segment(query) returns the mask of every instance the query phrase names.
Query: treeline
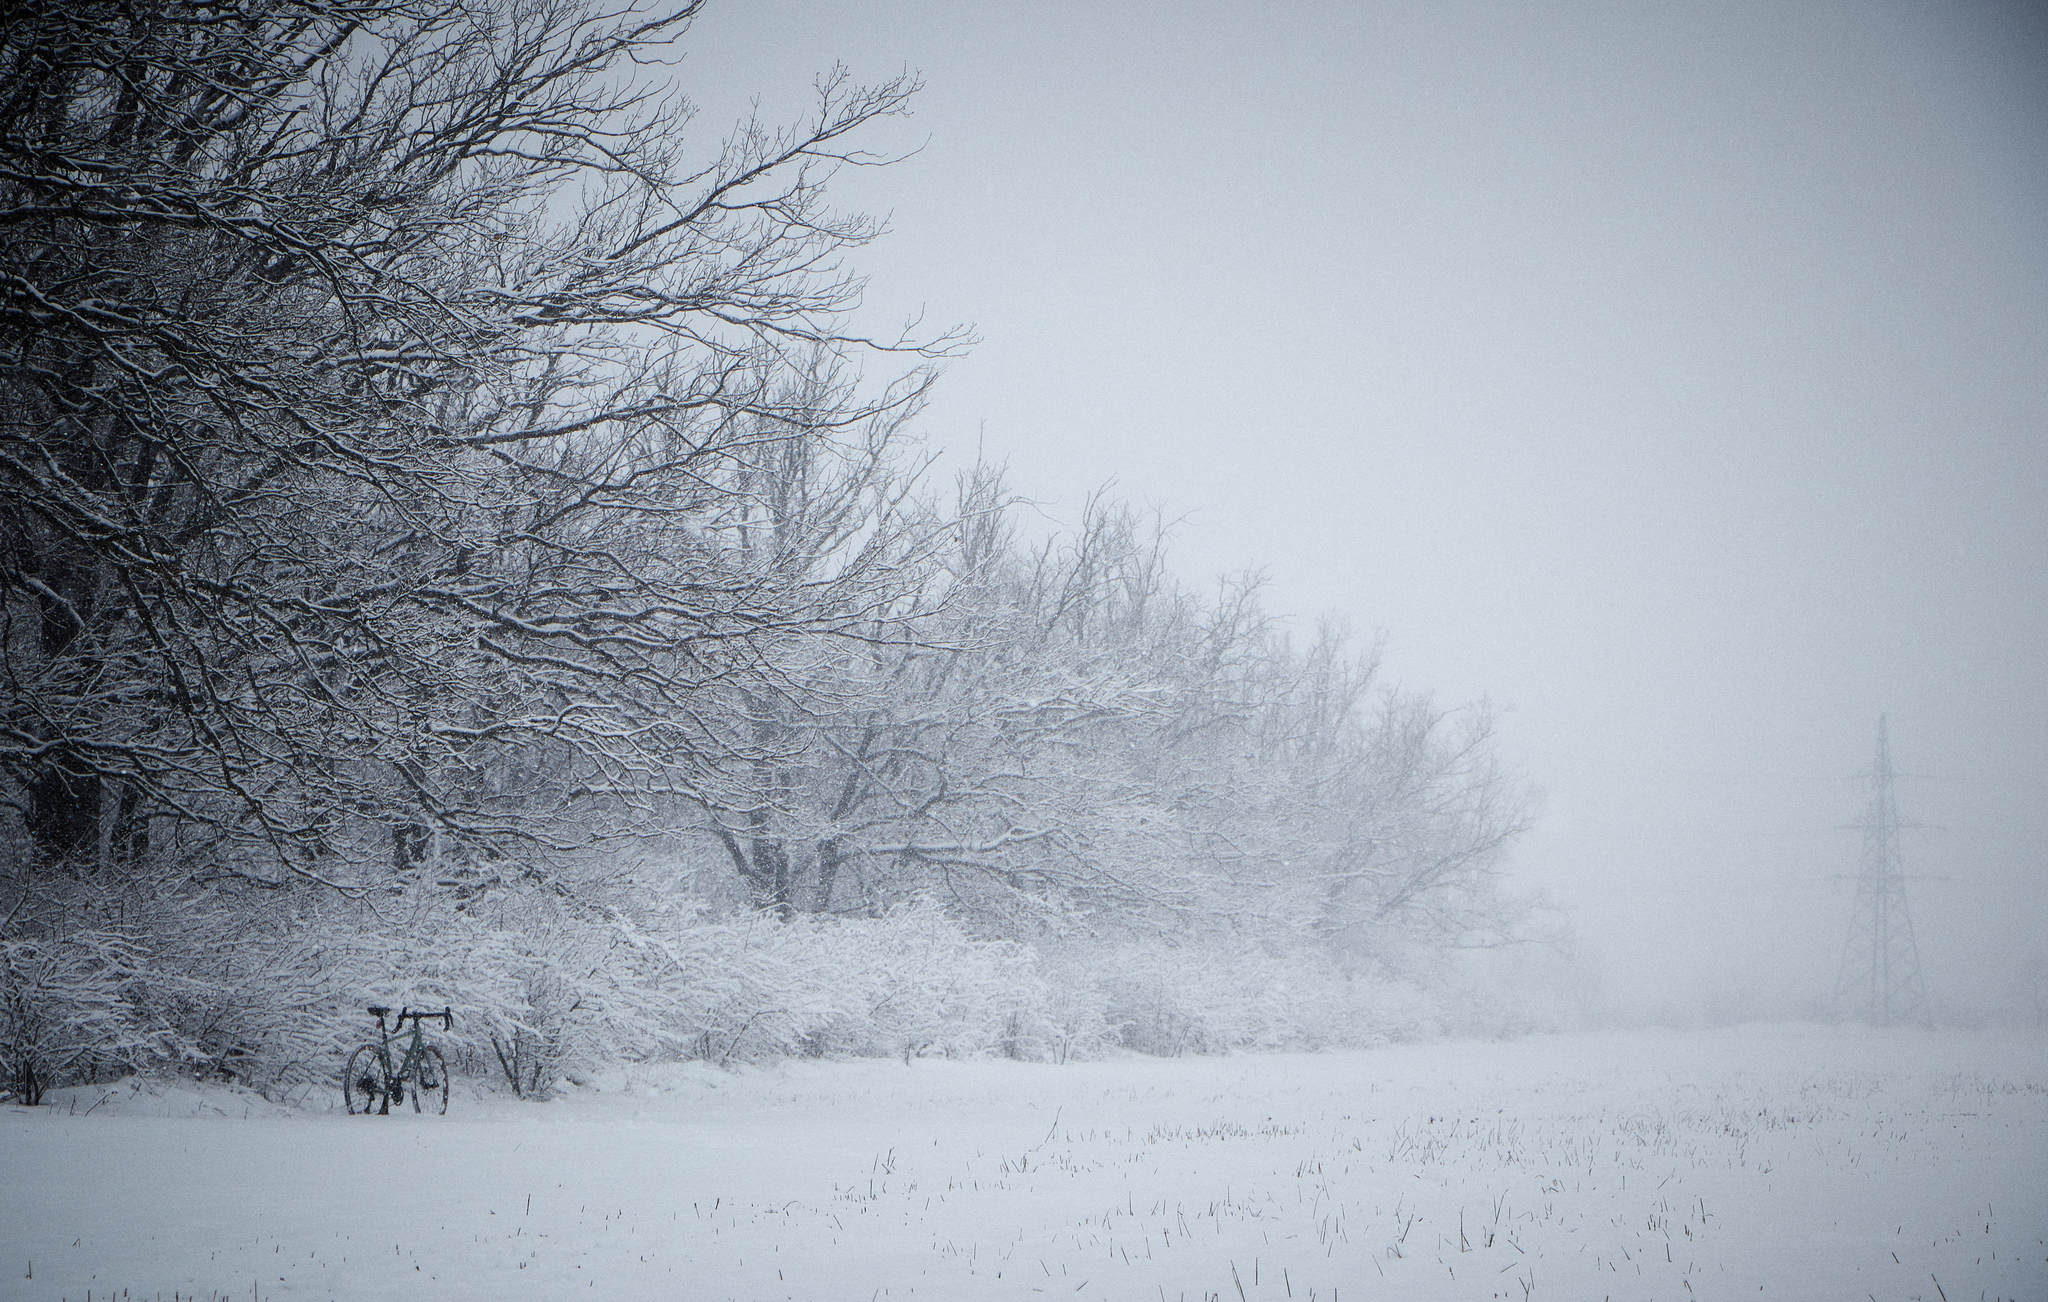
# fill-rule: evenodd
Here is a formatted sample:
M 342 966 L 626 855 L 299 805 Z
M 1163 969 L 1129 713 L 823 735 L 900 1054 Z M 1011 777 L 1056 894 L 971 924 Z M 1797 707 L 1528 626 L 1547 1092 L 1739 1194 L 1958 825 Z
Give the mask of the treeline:
M 826 186 L 878 119 L 905 113 L 916 84 L 826 74 L 803 121 L 705 136 L 668 80 L 697 6 L 627 13 L 573 0 L 327 0 L 242 6 L 80 1 L 0 14 L 0 1056 L 15 1093 L 98 1073 L 179 1063 L 273 1087 L 326 1078 L 370 999 L 457 1004 L 470 1063 L 538 1093 L 577 1063 L 627 1057 L 950 1051 L 1056 1058 L 1119 1044 L 1165 1052 L 1356 1037 L 1398 957 L 1507 940 L 1516 922 L 1495 875 L 1525 804 L 1493 759 L 1488 717 L 1379 684 L 1371 651 L 1328 629 L 1297 641 L 1277 632 L 1249 579 L 1196 593 L 1172 576 L 1155 522 L 1105 497 L 1058 537 L 1031 534 L 996 468 L 937 484 L 910 427 L 958 332 L 877 336 L 856 329 L 859 282 L 842 265 L 878 228 L 828 206 Z

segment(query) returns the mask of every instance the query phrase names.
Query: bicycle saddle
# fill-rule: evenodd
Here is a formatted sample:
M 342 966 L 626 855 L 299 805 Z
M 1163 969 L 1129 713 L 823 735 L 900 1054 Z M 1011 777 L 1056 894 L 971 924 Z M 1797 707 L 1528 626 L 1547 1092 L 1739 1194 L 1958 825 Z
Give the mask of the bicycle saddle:
M 380 1018 L 388 1014 L 392 1010 L 387 1006 L 368 1006 L 366 1011 Z

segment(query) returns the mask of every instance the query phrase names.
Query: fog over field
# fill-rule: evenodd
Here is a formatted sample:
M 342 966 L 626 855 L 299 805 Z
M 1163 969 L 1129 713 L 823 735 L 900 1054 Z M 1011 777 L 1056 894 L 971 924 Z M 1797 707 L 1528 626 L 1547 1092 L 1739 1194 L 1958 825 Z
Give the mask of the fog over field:
M 718 42 L 685 65 L 716 89 L 790 95 L 821 62 L 920 70 L 928 87 L 898 137 L 920 151 L 905 165 L 848 181 L 890 214 L 894 235 L 872 250 L 874 308 L 973 320 L 983 341 L 949 371 L 926 422 L 937 443 L 999 456 L 1060 521 L 1105 481 L 1178 519 L 1173 555 L 1188 576 L 1264 567 L 1279 611 L 1380 631 L 1400 679 L 1503 707 L 1506 748 L 1545 794 L 1541 816 L 1512 856 L 1523 881 L 1565 907 L 1620 1016 L 1783 1014 L 1832 995 L 1847 928 L 1860 818 L 1879 714 L 1891 715 L 1905 817 L 1930 825 L 1906 843 L 1909 890 L 1935 1000 L 1954 1017 L 2008 1010 L 2042 969 L 2048 834 L 2048 318 L 2048 22 L 2029 4 L 1326 4 L 977 8 L 901 2 L 830 12 L 793 0 L 706 14 Z

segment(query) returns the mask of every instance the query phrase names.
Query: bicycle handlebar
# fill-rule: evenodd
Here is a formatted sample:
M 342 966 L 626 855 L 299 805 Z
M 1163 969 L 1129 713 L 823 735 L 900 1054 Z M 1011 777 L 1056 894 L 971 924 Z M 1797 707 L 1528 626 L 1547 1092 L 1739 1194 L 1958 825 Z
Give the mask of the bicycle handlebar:
M 429 1019 L 438 1019 L 442 1021 L 445 1030 L 452 1030 L 452 1008 L 445 1006 L 441 1011 L 401 1010 L 394 1020 L 393 1030 L 402 1029 L 403 1023 L 409 1019 L 417 1022 Z M 369 1006 L 366 1010 L 375 1015 L 381 1026 L 385 1016 L 391 1012 L 388 1006 Z

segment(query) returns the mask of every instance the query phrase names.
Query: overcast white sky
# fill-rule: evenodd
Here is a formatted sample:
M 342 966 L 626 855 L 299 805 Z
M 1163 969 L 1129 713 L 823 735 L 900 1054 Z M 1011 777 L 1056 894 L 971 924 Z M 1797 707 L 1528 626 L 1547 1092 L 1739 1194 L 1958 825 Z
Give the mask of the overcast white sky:
M 1996 995 L 2023 953 L 2048 954 L 2048 180 L 2048 16 L 2026 4 L 1229 4 L 724 1 L 700 21 L 682 75 L 718 126 L 745 88 L 772 118 L 796 113 L 811 75 L 839 59 L 871 80 L 910 67 L 929 85 L 894 145 L 924 143 L 914 160 L 847 178 L 847 203 L 892 214 L 893 235 L 861 258 L 875 314 L 972 322 L 983 342 L 950 370 L 924 428 L 934 444 L 1008 458 L 1016 486 L 1066 517 L 1100 483 L 1187 518 L 1176 549 L 1186 578 L 1263 566 L 1279 610 L 1385 631 L 1394 676 L 1453 701 L 1488 697 L 1505 709 L 1506 750 L 1548 797 L 1516 870 L 1568 908 L 1621 1003 L 1673 996 L 1794 1003 L 1831 992 L 1847 921 L 1860 795 L 1845 778 L 1870 762 L 1879 712 L 1890 712 L 1907 814 L 1942 826 L 1908 843 L 1909 867 L 1948 877 L 1911 886 L 1931 987 L 1951 1007 Z

